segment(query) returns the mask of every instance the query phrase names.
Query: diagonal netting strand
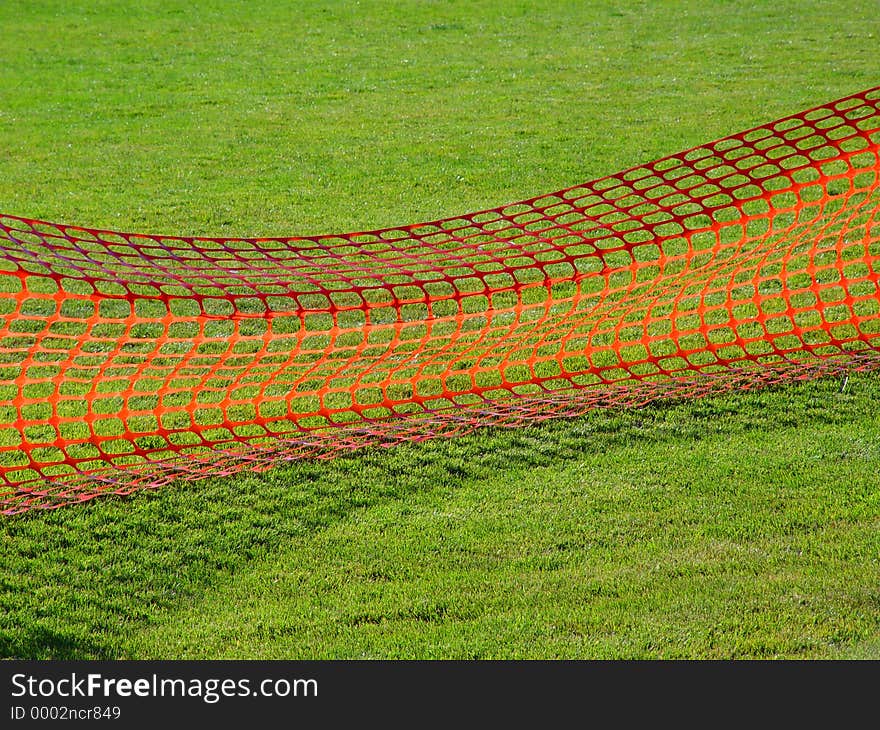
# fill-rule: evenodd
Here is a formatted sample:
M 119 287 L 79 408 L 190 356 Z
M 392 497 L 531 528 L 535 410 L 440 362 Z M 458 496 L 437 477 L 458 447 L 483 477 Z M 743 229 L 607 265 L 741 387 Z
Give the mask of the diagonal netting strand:
M 507 427 L 609 407 L 635 407 L 659 398 L 684 398 L 880 368 L 880 87 L 739 134 L 578 186 L 486 211 L 398 228 L 331 236 L 284 238 L 190 238 L 105 231 L 0 215 L 0 508 L 6 514 L 85 501 L 102 494 L 125 494 L 175 481 L 261 469 L 299 458 L 329 458 L 349 450 L 466 433 L 485 425 Z

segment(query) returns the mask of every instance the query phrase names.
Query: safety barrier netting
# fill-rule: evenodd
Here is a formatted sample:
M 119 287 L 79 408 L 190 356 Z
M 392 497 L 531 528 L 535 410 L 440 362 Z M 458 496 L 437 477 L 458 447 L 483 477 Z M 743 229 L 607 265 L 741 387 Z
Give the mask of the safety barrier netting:
M 121 233 L 0 215 L 0 508 L 7 514 L 88 500 L 101 494 L 126 494 L 172 481 L 264 469 L 289 459 L 330 457 L 344 451 L 583 413 L 594 407 L 641 405 L 659 397 L 688 397 L 880 367 L 880 87 L 605 178 L 498 208 L 400 228 L 332 236 L 284 238 L 199 238 Z

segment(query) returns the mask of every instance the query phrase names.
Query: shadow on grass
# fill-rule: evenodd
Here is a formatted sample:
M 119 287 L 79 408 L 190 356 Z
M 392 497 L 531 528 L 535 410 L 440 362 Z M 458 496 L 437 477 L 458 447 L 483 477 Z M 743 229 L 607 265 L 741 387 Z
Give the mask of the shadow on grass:
M 23 630 L 13 638 L 5 636 L 0 641 L 0 656 L 25 658 L 40 657 L 48 657 L 59 660 L 73 660 L 86 658 L 93 659 L 110 659 L 105 646 L 65 634 L 39 627 L 35 627 Z
M 839 393 L 840 383 L 827 380 L 750 393 L 626 411 L 596 411 L 583 417 L 512 430 L 490 429 L 454 440 L 440 440 L 366 452 L 326 462 L 297 462 L 269 472 L 173 486 L 127 498 L 102 498 L 82 506 L 0 520 L 0 656 L 33 659 L 113 658 L 121 654 L 126 637 L 210 590 L 212 585 L 267 555 L 292 538 L 318 532 L 348 517 L 352 512 L 417 493 L 452 490 L 476 480 L 509 470 L 558 466 L 591 451 L 608 451 L 642 442 L 679 441 L 760 429 L 796 428 L 804 422 L 850 422 L 871 412 L 880 393 L 880 377 L 851 378 L 846 393 Z

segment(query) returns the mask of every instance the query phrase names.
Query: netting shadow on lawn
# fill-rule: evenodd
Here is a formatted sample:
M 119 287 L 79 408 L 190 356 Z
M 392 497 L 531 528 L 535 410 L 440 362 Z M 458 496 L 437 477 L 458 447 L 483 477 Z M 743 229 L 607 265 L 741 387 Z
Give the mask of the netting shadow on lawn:
M 636 406 L 661 397 L 688 397 L 880 367 L 880 87 L 614 175 L 498 208 L 405 227 L 332 236 L 238 239 L 196 238 L 120 233 L 0 215 L 0 509 L 6 515 L 154 487 L 179 479 L 224 475 L 299 458 L 328 458 L 346 450 L 463 433 L 483 425 L 511 426 L 607 406 Z

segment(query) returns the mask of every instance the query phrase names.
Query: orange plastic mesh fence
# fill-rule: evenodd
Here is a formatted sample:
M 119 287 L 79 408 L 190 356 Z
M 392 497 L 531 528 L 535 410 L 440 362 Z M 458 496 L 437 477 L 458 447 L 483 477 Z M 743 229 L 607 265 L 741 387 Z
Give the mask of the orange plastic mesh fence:
M 190 238 L 110 232 L 0 215 L 0 508 L 7 514 L 159 486 L 180 477 L 195 478 L 269 467 L 285 460 L 329 457 L 346 450 L 583 413 L 597 406 L 637 406 L 658 397 L 688 397 L 880 366 L 880 87 L 596 181 L 498 208 L 395 229 L 317 237 L 233 239 Z

